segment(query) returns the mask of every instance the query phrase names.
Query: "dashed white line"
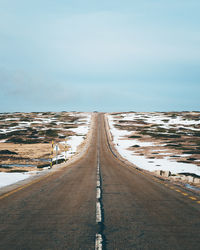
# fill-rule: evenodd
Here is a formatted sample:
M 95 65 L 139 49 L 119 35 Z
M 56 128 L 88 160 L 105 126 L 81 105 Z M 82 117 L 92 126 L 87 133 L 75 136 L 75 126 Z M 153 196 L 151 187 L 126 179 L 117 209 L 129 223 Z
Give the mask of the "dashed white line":
M 101 198 L 101 191 L 100 187 L 97 187 L 97 191 L 96 198 L 99 199 Z
M 101 205 L 99 201 L 96 203 L 96 222 L 98 223 L 102 221 L 101 210 Z
M 102 238 L 101 234 L 96 234 L 95 248 L 95 250 L 102 250 Z
M 98 152 L 97 169 L 97 178 L 96 195 L 96 222 L 97 224 L 102 223 L 102 215 L 101 198 L 101 188 L 100 171 L 99 156 L 99 152 Z M 96 232 L 95 249 L 96 250 L 102 250 L 103 238 L 99 231 L 97 234 Z

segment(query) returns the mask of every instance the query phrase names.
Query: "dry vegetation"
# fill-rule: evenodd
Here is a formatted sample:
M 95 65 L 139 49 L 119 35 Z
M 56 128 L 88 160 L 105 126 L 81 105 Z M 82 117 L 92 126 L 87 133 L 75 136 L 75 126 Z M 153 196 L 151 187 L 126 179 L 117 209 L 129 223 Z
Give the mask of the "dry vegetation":
M 116 120 L 115 127 L 124 130 L 130 131 L 133 133 L 127 138 L 131 139 L 135 139 L 142 142 L 152 142 L 154 146 L 142 146 L 135 144 L 129 149 L 132 150 L 137 154 L 146 156 L 151 159 L 158 158 L 162 158 L 167 155 L 175 160 L 179 162 L 194 163 L 200 167 L 200 124 L 198 123 L 200 120 L 200 112 L 177 112 L 155 113 L 126 113 L 126 114 L 134 114 L 134 119 L 127 119 L 127 116 L 122 115 L 125 113 L 114 113 L 113 114 Z M 156 118 L 158 117 L 163 117 L 162 120 Z M 151 119 L 155 117 L 155 120 Z
M 51 149 L 51 144 L 52 140 L 57 143 L 62 141 L 69 136 L 75 134 L 75 133 L 69 129 L 76 128 L 82 123 L 84 122 L 84 118 L 82 114 L 74 112 L 49 112 L 39 113 L 33 112 L 35 113 L 6 113 L 0 114 L 0 171 L 8 172 L 17 171 L 21 172 L 35 169 L 38 167 L 49 165 Z

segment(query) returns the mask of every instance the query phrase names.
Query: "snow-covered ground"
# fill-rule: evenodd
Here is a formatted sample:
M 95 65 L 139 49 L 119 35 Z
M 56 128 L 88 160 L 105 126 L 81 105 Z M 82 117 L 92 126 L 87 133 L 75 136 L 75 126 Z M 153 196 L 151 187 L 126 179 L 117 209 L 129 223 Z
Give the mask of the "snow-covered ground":
M 78 126 L 79 127 L 75 128 L 66 129 L 72 131 L 76 134 L 68 137 L 66 143 L 65 141 L 58 143 L 58 148 L 62 148 L 65 146 L 61 146 L 65 144 L 69 147 L 68 148 L 66 155 L 67 160 L 77 152 L 77 148 L 82 144 L 88 133 L 91 122 L 91 113 L 84 113 L 82 114 L 78 113 L 77 116 L 84 116 L 76 122 L 75 122 Z M 37 173 L 39 171 L 31 171 L 33 172 L 25 173 L 10 173 L 0 172 L 0 188 L 17 182 L 28 178 L 32 175 Z M 30 123 L 21 123 L 20 125 L 15 127 L 14 129 L 12 128 L 5 129 L 0 129 L 0 133 L 5 133 L 21 129 L 22 126 L 25 127 L 30 125 Z M 65 152 L 63 152 L 59 150 L 58 153 L 59 153 L 57 159 L 65 159 Z M 40 123 L 47 123 L 51 122 L 53 118 L 51 119 L 41 119 Z M 5 139 L 0 142 L 5 143 Z M 56 160 L 56 157 L 54 157 L 53 160 Z M 16 120 L 13 117 L 12 120 Z M 6 120 L 11 120 L 11 118 L 9 119 Z M 31 123 L 35 123 L 34 121 Z M 54 154 L 55 156 L 55 151 Z
M 163 128 L 169 129 L 174 127 L 175 126 L 178 128 L 186 128 L 192 130 L 200 130 L 193 127 L 196 125 L 200 125 L 200 121 L 198 120 L 190 120 L 180 116 L 171 116 L 167 114 L 163 113 L 152 112 L 153 113 L 129 113 L 119 114 L 123 117 L 122 118 L 121 120 L 132 121 L 136 121 L 140 119 L 142 119 L 145 123 L 152 124 L 156 124 Z
M 30 177 L 32 175 L 29 173 L 8 173 L 0 172 L 0 188 L 5 186 L 10 185 L 17 182 L 21 181 Z
M 147 158 L 143 155 L 137 155 L 132 151 L 128 149 L 130 147 L 134 145 L 138 145 L 143 147 L 148 146 L 158 146 L 153 143 L 149 142 L 141 142 L 135 139 L 126 138 L 123 136 L 129 136 L 132 132 L 124 130 L 121 130 L 113 126 L 115 123 L 114 116 L 110 115 L 107 115 L 109 125 L 115 147 L 122 156 L 140 168 L 150 171 L 160 170 L 169 171 L 174 174 L 179 173 L 187 172 L 196 174 L 200 176 L 200 169 L 197 165 L 188 163 L 177 162 L 173 159 L 172 161 L 167 155 L 161 159 L 151 159 Z M 157 115 L 153 115 L 145 118 L 145 122 L 152 123 L 161 124 L 161 126 L 166 126 L 170 127 L 170 124 L 177 124 L 178 126 L 185 125 L 191 125 L 191 129 L 193 124 L 200 124 L 200 121 L 186 121 L 179 118 L 172 119 L 168 121 L 168 126 L 165 122 L 161 121 L 167 117 L 161 114 Z M 128 121 L 128 120 L 132 121 L 135 119 L 141 119 L 141 116 L 144 117 L 144 115 L 137 115 L 137 113 L 129 113 L 127 114 L 120 114 L 124 120 Z M 163 155 L 163 151 L 161 154 Z
M 76 134 L 72 136 L 68 136 L 67 141 L 60 142 L 59 144 L 65 145 L 69 148 L 68 149 L 67 151 L 59 152 L 59 154 L 57 157 L 57 159 L 65 159 L 65 157 L 68 159 L 72 156 L 77 152 L 77 148 L 81 145 L 86 137 L 89 130 L 89 128 L 91 121 L 91 114 L 87 113 L 88 114 L 84 114 L 84 120 L 79 122 L 79 126 L 76 128 L 70 128 L 70 131 L 72 131 Z M 56 156 L 52 159 L 55 160 L 56 160 Z M 59 148 L 59 145 L 58 146 Z

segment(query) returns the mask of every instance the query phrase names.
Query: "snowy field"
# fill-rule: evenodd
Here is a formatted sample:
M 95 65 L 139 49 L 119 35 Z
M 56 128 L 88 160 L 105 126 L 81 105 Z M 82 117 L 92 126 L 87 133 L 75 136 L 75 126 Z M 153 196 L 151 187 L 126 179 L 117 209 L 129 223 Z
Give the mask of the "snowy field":
M 77 128 L 70 128 L 70 131 L 74 132 L 75 134 L 71 136 L 68 137 L 67 140 L 59 142 L 58 145 L 59 149 L 60 149 L 59 145 L 62 145 L 63 147 L 66 145 L 68 149 L 67 152 L 63 151 L 64 152 L 59 152 L 58 159 L 65 159 L 65 157 L 68 159 L 74 155 L 77 151 L 78 147 L 82 144 L 87 135 L 91 121 L 91 114 L 84 114 L 84 118 L 79 120 L 79 122 L 77 122 L 78 126 Z M 53 160 L 56 160 L 56 157 L 54 157 Z
M 172 114 L 166 113 L 120 113 L 116 114 L 111 114 L 107 115 L 108 120 L 115 147 L 122 156 L 140 168 L 150 171 L 161 170 L 169 170 L 172 174 L 183 173 L 192 173 L 200 176 L 199 155 L 199 140 L 198 138 L 200 130 L 200 126 L 199 113 L 195 114 L 181 113 Z M 184 149 L 187 153 L 182 153 Z M 194 152 L 191 151 L 195 148 Z M 182 162 L 179 161 L 183 158 Z
M 10 173 L 0 172 L 0 188 L 6 186 L 10 185 L 17 182 L 21 181 L 30 177 L 32 175 L 28 173 Z
M 50 163 L 52 139 L 54 143 L 53 152 L 53 161 L 69 159 L 76 153 L 88 134 L 91 122 L 91 113 L 65 112 L 55 113 L 50 112 L 46 113 L 18 113 L 0 114 L 0 139 L 0 188 L 28 178 L 35 174 L 50 167 Z M 45 166 L 41 168 L 37 168 L 38 164 L 45 164 Z M 56 157 L 56 148 L 58 148 Z

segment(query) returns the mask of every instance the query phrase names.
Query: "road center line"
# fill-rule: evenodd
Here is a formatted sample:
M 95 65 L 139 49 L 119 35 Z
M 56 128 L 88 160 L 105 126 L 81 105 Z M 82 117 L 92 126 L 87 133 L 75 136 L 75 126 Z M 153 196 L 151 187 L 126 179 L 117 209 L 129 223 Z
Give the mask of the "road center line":
M 96 234 L 95 248 L 95 250 L 101 250 L 102 248 L 102 242 L 103 242 L 101 234 Z
M 101 198 L 101 190 L 98 186 L 97 189 L 97 193 L 96 198 L 99 199 Z
M 102 234 L 103 228 L 103 219 L 102 202 L 102 192 L 101 181 L 100 166 L 99 151 L 98 149 L 97 162 L 97 172 L 96 177 L 97 175 L 96 195 L 96 222 L 98 226 L 98 230 L 96 234 L 95 245 L 95 250 L 102 250 L 103 248 L 103 238 L 104 238 Z
M 97 201 L 96 206 L 96 222 L 99 223 L 102 221 L 101 210 L 101 205 L 99 201 Z

